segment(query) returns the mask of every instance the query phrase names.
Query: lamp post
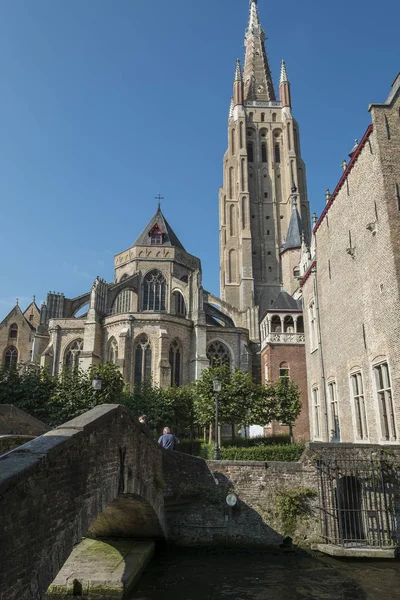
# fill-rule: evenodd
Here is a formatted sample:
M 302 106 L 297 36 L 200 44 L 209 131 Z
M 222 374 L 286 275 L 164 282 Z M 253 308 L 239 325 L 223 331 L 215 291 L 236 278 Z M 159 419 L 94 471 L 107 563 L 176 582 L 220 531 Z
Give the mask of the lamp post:
M 219 408 L 218 399 L 219 401 L 218 395 L 222 388 L 222 383 L 219 377 L 217 375 L 213 381 L 213 390 L 215 394 L 215 437 L 214 456 L 214 460 L 220 460 L 219 436 Z
M 102 387 L 102 378 L 98 375 L 100 374 L 96 374 L 92 381 L 92 387 L 95 391 L 99 393 L 101 391 Z

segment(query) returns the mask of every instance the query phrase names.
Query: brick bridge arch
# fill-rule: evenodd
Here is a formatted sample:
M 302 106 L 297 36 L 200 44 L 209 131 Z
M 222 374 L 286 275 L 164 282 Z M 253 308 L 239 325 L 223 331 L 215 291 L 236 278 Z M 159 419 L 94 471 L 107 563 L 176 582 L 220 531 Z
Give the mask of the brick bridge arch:
M 141 428 L 127 408 L 117 405 L 102 405 L 1 457 L 0 458 L 0 598 L 6 600 L 39 600 L 64 564 L 76 543 L 90 531 L 98 535 L 138 535 L 163 536 L 165 530 L 162 467 L 162 451 Z

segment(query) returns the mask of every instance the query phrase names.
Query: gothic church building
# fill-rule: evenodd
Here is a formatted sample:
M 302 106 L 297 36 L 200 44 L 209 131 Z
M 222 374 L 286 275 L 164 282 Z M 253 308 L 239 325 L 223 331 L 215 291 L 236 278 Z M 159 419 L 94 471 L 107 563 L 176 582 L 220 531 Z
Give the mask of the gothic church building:
M 292 114 L 291 90 L 286 68 L 282 61 L 278 98 L 273 83 L 265 47 L 266 37 L 260 22 L 256 0 L 251 0 L 248 26 L 245 35 L 246 54 L 243 69 L 237 60 L 228 120 L 228 148 L 223 160 L 223 183 L 219 196 L 221 299 L 203 289 L 201 261 L 187 252 L 159 208 L 132 246 L 115 256 L 113 282 L 108 283 L 98 277 L 90 289 L 77 298 L 66 298 L 63 294 L 49 293 L 33 332 L 30 361 L 47 366 L 53 374 L 78 365 L 85 369 L 109 360 L 118 365 L 127 384 L 134 384 L 151 375 L 154 383 L 163 386 L 186 384 L 198 378 L 204 368 L 217 359 L 244 370 L 252 370 L 267 379 L 278 346 L 280 366 L 285 365 L 285 373 L 290 375 L 290 367 L 285 359 L 288 350 L 292 360 L 303 360 L 304 335 L 298 281 L 302 241 L 309 241 L 310 220 L 306 186 L 305 166 L 301 157 L 299 127 Z M 3 362 L 10 351 L 10 338 L 5 333 L 0 356 Z

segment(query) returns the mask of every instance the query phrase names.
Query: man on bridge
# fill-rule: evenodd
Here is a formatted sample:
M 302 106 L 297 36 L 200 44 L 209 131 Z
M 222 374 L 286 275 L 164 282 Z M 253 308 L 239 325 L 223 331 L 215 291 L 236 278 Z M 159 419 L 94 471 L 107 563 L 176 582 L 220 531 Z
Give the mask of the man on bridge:
M 168 427 L 164 427 L 163 431 L 163 435 L 159 438 L 158 443 L 159 444 L 166 450 L 174 450 L 175 445 L 179 443 L 179 441 L 176 437 L 175 435 L 171 434 L 170 428 Z

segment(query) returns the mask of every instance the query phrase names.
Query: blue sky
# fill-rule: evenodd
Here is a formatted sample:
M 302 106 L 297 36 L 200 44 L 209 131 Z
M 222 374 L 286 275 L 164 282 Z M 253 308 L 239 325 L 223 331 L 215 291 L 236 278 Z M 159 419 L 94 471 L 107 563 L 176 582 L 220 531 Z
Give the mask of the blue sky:
M 130 246 L 156 210 L 155 195 L 164 195 L 163 211 L 187 250 L 202 259 L 204 287 L 219 292 L 218 217 L 218 189 L 222 182 L 222 157 L 226 148 L 227 119 L 235 59 L 244 55 L 243 38 L 248 16 L 248 0 L 167 0 L 0 0 L 0 317 L 4 316 L 18 297 L 24 306 L 34 294 L 40 303 L 49 290 L 62 291 L 70 298 L 87 291 L 96 275 L 113 280 L 113 255 Z M 293 111 L 301 130 L 302 153 L 307 165 L 308 187 L 312 210 L 321 213 L 326 187 L 334 188 L 340 176 L 340 163 L 369 124 L 368 103 L 385 101 L 392 82 L 400 68 L 398 40 L 400 2 L 391 0 L 380 5 L 370 0 L 324 2 L 313 0 L 276 2 L 259 0 L 260 17 L 268 36 L 267 48 L 274 79 L 278 83 L 280 59 L 285 58 L 292 87 Z

